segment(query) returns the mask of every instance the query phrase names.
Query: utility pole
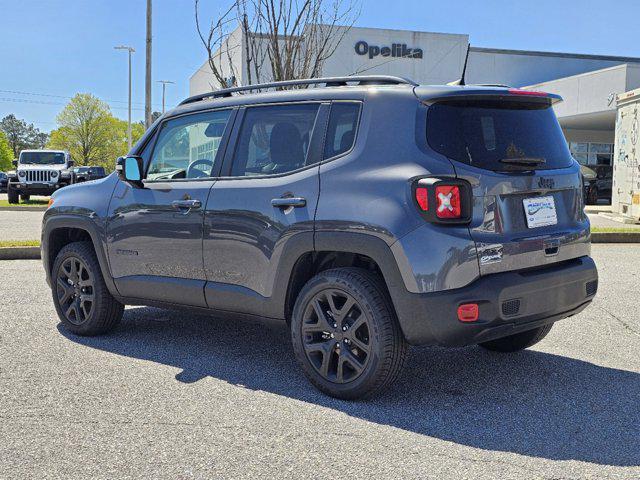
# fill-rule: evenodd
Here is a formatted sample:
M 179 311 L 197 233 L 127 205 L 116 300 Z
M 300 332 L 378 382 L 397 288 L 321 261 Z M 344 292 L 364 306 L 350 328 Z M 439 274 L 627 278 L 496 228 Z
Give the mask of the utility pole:
M 133 47 L 121 45 L 113 48 L 119 50 L 128 50 L 128 147 L 130 151 L 132 144 L 131 117 L 132 105 L 132 54 L 136 51 Z
M 147 0 L 146 19 L 146 65 L 145 88 L 145 127 L 148 128 L 152 125 L 152 90 L 151 81 L 152 61 L 152 0 Z
M 157 82 L 162 84 L 162 112 L 164 115 L 165 111 L 165 93 L 166 85 L 169 84 L 173 84 L 176 82 L 165 80 L 160 80 Z

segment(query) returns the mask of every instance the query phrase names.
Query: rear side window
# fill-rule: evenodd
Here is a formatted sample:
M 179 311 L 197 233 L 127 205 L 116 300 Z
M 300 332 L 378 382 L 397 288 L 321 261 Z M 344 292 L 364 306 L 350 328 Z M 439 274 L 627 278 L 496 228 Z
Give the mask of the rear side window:
M 485 169 L 500 171 L 514 170 L 513 159 L 531 160 L 537 169 L 554 169 L 568 167 L 573 161 L 558 122 L 551 106 L 545 103 L 527 103 L 512 101 L 466 101 L 459 100 L 436 103 L 430 107 L 427 114 L 427 139 L 431 148 L 451 159 Z
M 324 159 L 331 158 L 342 154 L 350 150 L 353 146 L 355 139 L 357 129 L 360 110 L 360 103 L 350 102 L 336 102 L 332 104 L 325 143 L 324 155 Z
M 293 105 L 264 106 L 247 108 L 238 140 L 233 162 L 232 176 L 248 176 L 282 174 L 305 166 L 308 149 L 315 120 L 319 108 L 318 104 L 297 104 Z

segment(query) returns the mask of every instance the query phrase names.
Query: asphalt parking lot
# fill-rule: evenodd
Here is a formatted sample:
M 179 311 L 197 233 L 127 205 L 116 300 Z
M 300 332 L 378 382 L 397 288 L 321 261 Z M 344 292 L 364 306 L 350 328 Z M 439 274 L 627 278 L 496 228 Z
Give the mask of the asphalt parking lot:
M 638 245 L 600 245 L 592 246 L 601 274 L 600 293 L 589 310 L 557 324 L 547 338 L 533 349 L 513 355 L 491 353 L 475 347 L 459 349 L 414 348 L 402 377 L 391 392 L 370 401 L 349 403 L 325 397 L 309 385 L 294 362 L 286 329 L 278 325 L 236 321 L 147 308 L 129 308 L 118 331 L 106 337 L 82 338 L 67 333 L 58 325 L 39 261 L 0 261 L 0 478 L 249 478 L 264 477 L 293 478 L 455 478 L 636 479 L 640 477 L 640 261 Z

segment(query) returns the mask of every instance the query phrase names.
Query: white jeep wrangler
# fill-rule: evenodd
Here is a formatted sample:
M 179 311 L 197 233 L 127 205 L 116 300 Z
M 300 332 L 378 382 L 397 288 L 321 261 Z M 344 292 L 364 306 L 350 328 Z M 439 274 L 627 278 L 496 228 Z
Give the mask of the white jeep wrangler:
M 18 204 L 20 199 L 27 202 L 31 195 L 41 195 L 48 196 L 59 189 L 74 182 L 74 174 L 72 168 L 74 164 L 69 152 L 57 150 L 24 150 L 20 152 L 19 159 L 13 162 L 17 170 L 8 173 L 7 195 L 9 203 Z

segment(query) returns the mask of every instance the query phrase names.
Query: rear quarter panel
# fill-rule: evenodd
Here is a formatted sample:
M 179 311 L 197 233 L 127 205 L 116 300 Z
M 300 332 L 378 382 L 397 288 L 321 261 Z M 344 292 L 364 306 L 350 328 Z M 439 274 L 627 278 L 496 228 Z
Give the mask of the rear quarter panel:
M 426 108 L 417 100 L 411 89 L 395 89 L 381 93 L 374 89 L 365 99 L 354 149 L 346 155 L 324 161 L 320 168 L 320 195 L 316 217 L 316 232 L 348 232 L 375 236 L 385 241 L 395 256 L 407 290 L 414 292 L 424 292 L 466 285 L 479 275 L 474 243 L 465 227 L 438 227 L 427 223 L 418 213 L 411 194 L 412 178 L 429 175 L 454 177 L 455 173 L 451 164 L 446 158 L 433 158 L 426 146 L 425 122 Z

